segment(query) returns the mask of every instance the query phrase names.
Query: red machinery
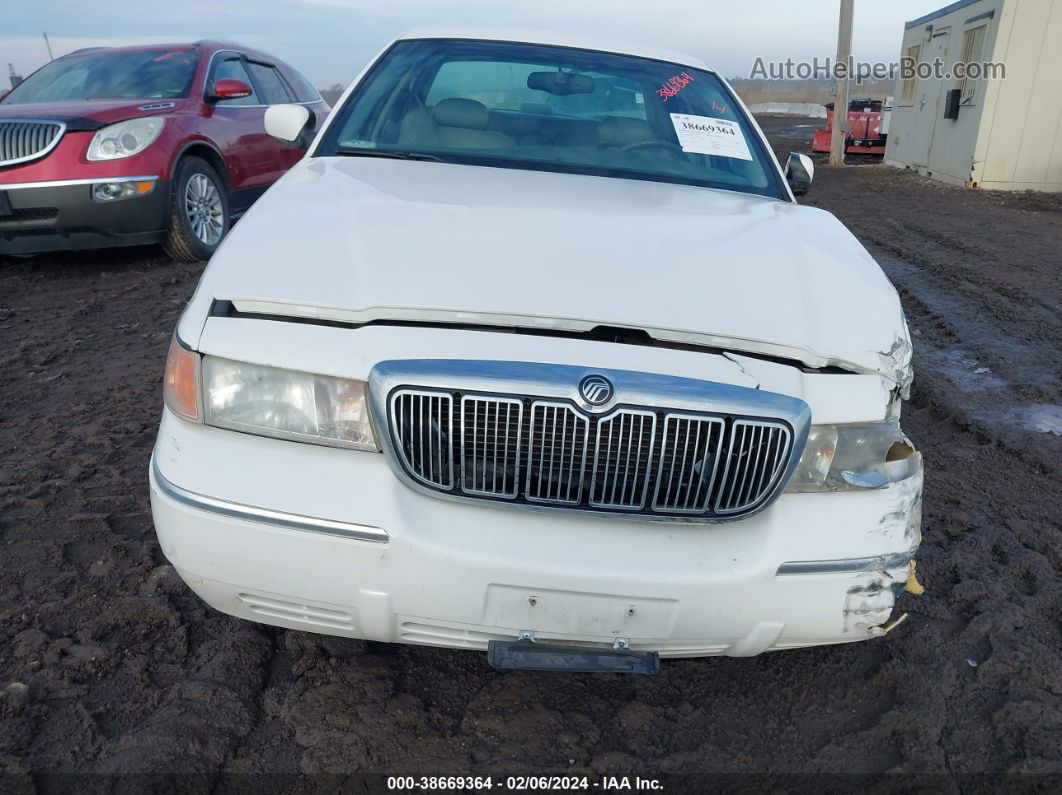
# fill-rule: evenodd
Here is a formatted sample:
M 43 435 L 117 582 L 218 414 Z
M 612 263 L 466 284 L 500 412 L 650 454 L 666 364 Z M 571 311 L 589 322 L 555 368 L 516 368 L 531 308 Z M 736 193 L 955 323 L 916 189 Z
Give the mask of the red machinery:
M 889 118 L 892 109 L 890 100 L 851 99 L 848 106 L 845 150 L 846 154 L 884 155 L 886 144 Z M 812 152 L 829 152 L 831 148 L 831 133 L 834 109 L 834 103 L 827 103 L 826 127 L 815 132 L 812 144 Z

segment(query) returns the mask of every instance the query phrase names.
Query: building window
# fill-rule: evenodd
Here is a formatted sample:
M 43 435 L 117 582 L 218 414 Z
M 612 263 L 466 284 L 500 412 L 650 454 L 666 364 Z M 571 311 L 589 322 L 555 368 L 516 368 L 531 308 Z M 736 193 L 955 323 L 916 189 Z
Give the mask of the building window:
M 913 102 L 917 80 L 917 76 L 913 72 L 914 67 L 919 63 L 920 58 L 921 44 L 916 44 L 907 48 L 903 68 L 912 70 L 912 74 L 908 77 L 904 78 L 901 85 L 900 102 Z
M 983 48 L 987 27 L 982 25 L 978 27 L 969 29 L 964 32 L 962 52 L 962 61 L 966 68 L 975 63 L 982 62 Z M 976 96 L 978 80 L 972 79 L 968 76 L 964 76 L 959 82 L 960 94 L 960 104 L 972 104 Z

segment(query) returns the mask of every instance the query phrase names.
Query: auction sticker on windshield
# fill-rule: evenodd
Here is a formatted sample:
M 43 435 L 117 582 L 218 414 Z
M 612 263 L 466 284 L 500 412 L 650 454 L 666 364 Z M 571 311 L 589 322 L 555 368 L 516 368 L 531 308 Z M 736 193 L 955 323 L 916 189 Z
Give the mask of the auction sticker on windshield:
M 680 144 L 683 151 L 698 154 L 714 155 L 752 161 L 753 158 L 741 128 L 737 122 L 705 116 L 672 113 L 670 116 Z

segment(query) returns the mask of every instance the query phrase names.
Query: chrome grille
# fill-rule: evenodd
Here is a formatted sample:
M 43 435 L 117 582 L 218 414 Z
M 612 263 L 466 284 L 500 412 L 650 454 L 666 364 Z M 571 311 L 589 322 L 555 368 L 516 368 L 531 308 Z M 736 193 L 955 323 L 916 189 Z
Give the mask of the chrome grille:
M 704 512 L 707 508 L 711 493 L 711 487 L 718 470 L 725 428 L 724 419 L 685 414 L 668 414 L 665 420 L 664 432 L 659 458 L 659 467 L 653 504 L 653 510 L 695 514 Z
M 577 504 L 581 498 L 588 445 L 589 419 L 566 404 L 542 401 L 532 403 L 530 436 L 527 454 L 525 496 L 529 501 L 562 504 Z
M 408 472 L 421 481 L 429 485 L 446 489 L 453 488 L 453 459 L 454 451 L 452 407 L 453 403 L 452 397 L 445 393 L 410 390 L 404 390 L 391 400 L 391 425 L 399 442 L 396 450 Z
M 463 396 L 461 400 L 461 434 L 462 444 L 460 450 L 462 489 L 466 494 L 507 498 L 515 498 L 518 492 L 518 473 L 522 432 L 523 402 L 515 398 Z
M 787 428 L 776 423 L 746 420 L 736 420 L 732 426 L 725 465 L 715 504 L 715 513 L 724 514 L 743 512 L 751 509 L 763 498 L 769 485 L 774 482 L 787 463 L 790 444 L 790 434 Z
M 647 476 L 655 438 L 656 417 L 652 412 L 640 410 L 622 410 L 598 420 L 592 478 L 589 501 L 590 507 L 626 510 L 639 510 L 644 507 L 649 484 Z
M 440 388 L 398 387 L 388 397 L 392 447 L 403 470 L 431 489 L 471 498 L 513 501 L 565 508 L 664 517 L 732 519 L 757 509 L 776 493 L 793 455 L 793 430 L 785 421 L 643 407 L 621 407 L 601 416 L 586 413 L 568 400 L 543 400 L 535 396 L 464 393 Z
M 4 166 L 27 161 L 44 156 L 57 144 L 65 129 L 65 125 L 60 122 L 11 119 L 5 120 L 0 119 L 0 166 Z

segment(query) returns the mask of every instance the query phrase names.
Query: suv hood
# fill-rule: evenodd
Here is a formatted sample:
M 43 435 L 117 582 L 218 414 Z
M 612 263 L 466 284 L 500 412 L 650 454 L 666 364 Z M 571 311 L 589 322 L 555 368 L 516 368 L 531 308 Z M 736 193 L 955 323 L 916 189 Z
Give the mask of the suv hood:
M 904 389 L 910 378 L 910 344 L 898 296 L 871 256 L 833 216 L 820 210 L 747 194 L 654 182 L 474 166 L 353 157 L 304 159 L 272 188 L 234 228 L 207 269 L 181 329 L 182 338 L 196 342 L 214 299 L 230 300 L 239 311 L 360 323 L 383 319 L 588 331 L 599 325 L 641 329 L 657 339 L 791 359 L 815 368 L 834 366 L 861 373 L 877 373 Z
M 141 116 L 154 116 L 173 112 L 181 107 L 185 99 L 99 99 L 44 103 L 0 104 L 0 120 L 7 118 L 51 120 L 66 122 L 69 130 L 94 130 L 106 125 Z

